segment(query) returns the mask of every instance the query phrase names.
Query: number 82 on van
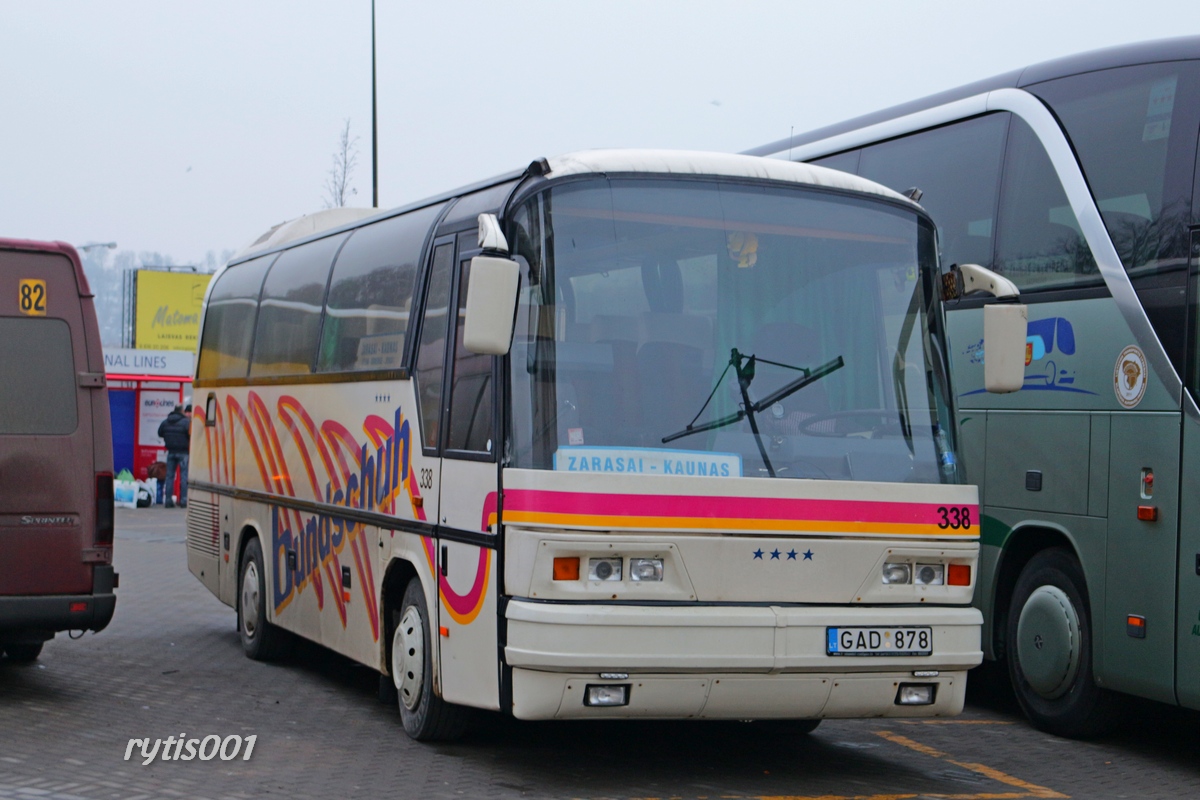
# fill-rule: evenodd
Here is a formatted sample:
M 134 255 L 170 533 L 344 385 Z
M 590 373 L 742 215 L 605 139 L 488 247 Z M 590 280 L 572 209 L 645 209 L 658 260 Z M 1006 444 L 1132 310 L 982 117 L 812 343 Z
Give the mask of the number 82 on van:
M 22 314 L 34 316 L 46 316 L 46 281 L 39 279 L 21 279 L 18 284 L 18 307 Z
M 932 632 L 930 627 L 909 627 L 905 628 L 883 627 L 850 627 L 842 628 L 828 627 L 827 632 L 827 654 L 831 656 L 926 656 L 932 654 Z

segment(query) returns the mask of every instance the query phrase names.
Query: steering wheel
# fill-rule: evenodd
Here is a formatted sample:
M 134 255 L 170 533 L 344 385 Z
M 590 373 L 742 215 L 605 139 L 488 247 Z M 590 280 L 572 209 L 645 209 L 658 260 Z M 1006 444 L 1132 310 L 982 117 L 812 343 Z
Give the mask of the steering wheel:
M 816 414 L 803 420 L 798 427 L 801 433 L 808 436 L 843 437 L 866 433 L 872 435 L 900 435 L 902 432 L 899 419 L 899 412 L 895 409 L 874 408 L 876 409 L 847 409 Z M 856 426 L 850 431 L 839 431 L 837 420 L 863 418 L 873 419 L 883 424 Z M 833 431 L 824 431 L 812 430 L 815 426 L 832 420 L 835 422 Z

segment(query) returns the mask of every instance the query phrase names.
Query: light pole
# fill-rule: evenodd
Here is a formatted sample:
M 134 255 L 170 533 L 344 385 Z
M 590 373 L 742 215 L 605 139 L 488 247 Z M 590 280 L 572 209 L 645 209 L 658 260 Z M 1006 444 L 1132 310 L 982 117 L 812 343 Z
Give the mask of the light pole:
M 376 70 L 376 45 L 375 22 L 375 0 L 371 0 L 371 45 L 372 121 L 372 178 L 373 184 L 372 207 L 377 209 L 379 205 L 378 190 L 377 136 Z
M 118 246 L 116 242 L 108 242 L 104 243 L 89 243 L 76 245 L 76 251 L 86 251 L 90 249 L 101 248 L 114 249 Z

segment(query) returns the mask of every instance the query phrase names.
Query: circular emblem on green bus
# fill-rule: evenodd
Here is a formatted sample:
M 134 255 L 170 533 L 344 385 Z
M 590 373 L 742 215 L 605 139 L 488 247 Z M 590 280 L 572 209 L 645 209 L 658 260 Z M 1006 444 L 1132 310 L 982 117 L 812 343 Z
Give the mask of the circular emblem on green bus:
M 1144 395 L 1148 380 L 1146 359 L 1142 351 L 1135 344 L 1124 348 L 1118 357 L 1114 370 L 1114 390 L 1118 401 L 1124 408 L 1133 408 L 1140 403 Z

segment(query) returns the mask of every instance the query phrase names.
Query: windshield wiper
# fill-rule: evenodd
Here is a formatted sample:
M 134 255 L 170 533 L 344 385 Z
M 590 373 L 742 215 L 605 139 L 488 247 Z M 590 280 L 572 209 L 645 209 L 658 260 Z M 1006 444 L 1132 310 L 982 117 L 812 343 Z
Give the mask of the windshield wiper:
M 754 355 L 747 356 L 740 353 L 737 348 L 732 348 L 729 361 L 700 410 L 690 423 L 682 430 L 661 438 L 663 444 L 697 433 L 713 430 L 737 423 L 744 419 L 748 420 L 762 459 L 770 477 L 776 476 L 757 426 L 755 415 L 786 398 L 792 394 L 843 367 L 845 362 L 841 356 L 814 368 L 803 368 L 758 358 Z M 736 371 L 743 406 L 735 413 L 697 426 L 695 422 L 706 409 L 731 367 Z M 751 402 L 748 391 L 755 374 L 757 361 L 797 371 L 803 374 L 757 402 Z

